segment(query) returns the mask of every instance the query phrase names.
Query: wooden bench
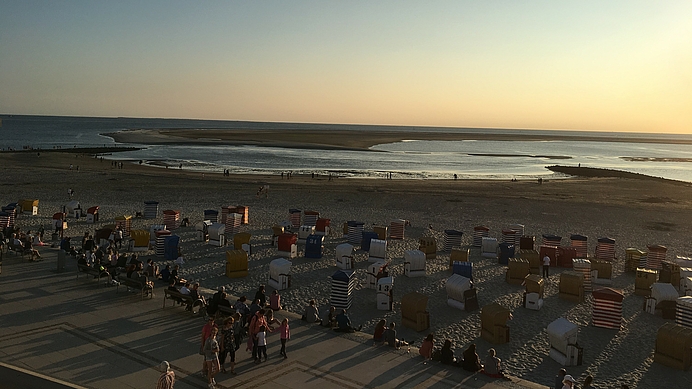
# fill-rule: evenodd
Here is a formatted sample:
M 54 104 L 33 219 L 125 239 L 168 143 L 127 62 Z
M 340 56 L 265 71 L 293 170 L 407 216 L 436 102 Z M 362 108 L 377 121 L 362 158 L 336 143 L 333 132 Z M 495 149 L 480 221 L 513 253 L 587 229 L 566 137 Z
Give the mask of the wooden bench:
M 164 289 L 163 307 L 165 310 L 166 304 L 166 300 L 170 299 L 174 301 L 182 301 L 189 309 L 195 316 L 201 313 L 201 314 L 206 315 L 206 310 L 204 304 L 201 299 L 194 299 L 189 295 L 183 294 L 178 291 L 168 290 L 170 289 Z
M 130 288 L 141 291 L 142 300 L 148 291 L 150 294 L 150 298 L 153 298 L 154 293 L 153 292 L 153 288 L 145 283 L 131 278 L 124 277 L 120 277 L 119 282 L 116 288 L 116 293 L 118 293 L 120 285 L 126 286 L 129 291 Z
M 100 283 L 101 276 L 102 272 L 100 269 L 94 268 L 94 267 L 82 264 L 77 264 L 77 281 L 79 278 L 80 274 L 84 274 L 88 276 L 92 276 L 95 278 L 97 278 L 99 283 Z M 110 282 L 110 276 L 109 278 L 108 276 L 109 280 Z

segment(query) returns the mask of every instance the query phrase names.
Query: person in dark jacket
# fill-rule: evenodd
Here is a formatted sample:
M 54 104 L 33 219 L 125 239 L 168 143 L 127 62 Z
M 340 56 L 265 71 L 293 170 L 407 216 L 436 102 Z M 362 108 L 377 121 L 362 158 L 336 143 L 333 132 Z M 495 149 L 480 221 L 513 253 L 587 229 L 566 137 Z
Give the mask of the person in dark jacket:
M 259 300 L 260 306 L 260 307 L 264 308 L 266 306 L 266 302 L 265 285 L 260 285 L 258 291 L 256 292 L 254 300 Z
M 462 363 L 462 368 L 467 371 L 474 372 L 480 371 L 483 367 L 480 362 L 479 357 L 476 351 L 476 344 L 472 344 L 464 351 L 463 356 L 464 359 Z

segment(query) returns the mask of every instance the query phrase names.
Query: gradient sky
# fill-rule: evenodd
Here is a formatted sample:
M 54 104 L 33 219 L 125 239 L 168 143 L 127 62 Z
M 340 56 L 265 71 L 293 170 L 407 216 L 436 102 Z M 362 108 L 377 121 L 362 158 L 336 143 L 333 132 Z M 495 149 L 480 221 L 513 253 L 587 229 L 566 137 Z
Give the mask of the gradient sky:
M 0 113 L 54 115 L 164 117 L 269 121 L 348 123 L 692 133 L 692 0 L 642 1 L 632 0 L 616 1 L 250 1 L 60 1 L 0 0 Z

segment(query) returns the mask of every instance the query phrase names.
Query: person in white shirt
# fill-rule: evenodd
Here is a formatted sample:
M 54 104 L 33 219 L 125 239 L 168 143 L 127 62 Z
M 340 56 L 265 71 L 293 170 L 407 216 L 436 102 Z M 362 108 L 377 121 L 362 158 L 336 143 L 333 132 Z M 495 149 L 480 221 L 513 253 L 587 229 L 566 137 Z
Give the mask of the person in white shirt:
M 574 388 L 575 384 L 575 382 L 574 378 L 570 375 L 566 375 L 563 379 L 563 385 L 564 385 L 562 389 L 570 389 Z
M 266 333 L 267 328 L 263 325 L 259 327 L 259 331 L 257 334 L 257 341 L 258 349 L 257 353 L 258 358 L 256 362 L 260 362 L 263 356 L 265 362 L 267 359 L 267 355 L 266 348 L 267 350 Z
M 543 259 L 543 277 L 548 278 L 549 276 L 550 261 L 552 260 L 550 258 L 547 254 Z

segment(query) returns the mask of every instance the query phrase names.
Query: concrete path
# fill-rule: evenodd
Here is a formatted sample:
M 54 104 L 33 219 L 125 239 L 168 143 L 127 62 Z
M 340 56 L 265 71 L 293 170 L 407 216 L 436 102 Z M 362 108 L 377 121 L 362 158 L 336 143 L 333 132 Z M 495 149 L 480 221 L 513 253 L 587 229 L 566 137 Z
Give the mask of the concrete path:
M 207 388 L 206 380 L 201 377 L 202 357 L 197 354 L 203 319 L 192 315 L 179 306 L 163 308 L 163 285 L 158 285 L 153 299 L 142 300 L 139 294 L 127 292 L 125 288 L 108 287 L 89 276 L 81 275 L 78 279 L 74 260 L 70 258 L 65 272 L 56 273 L 57 250 L 43 247 L 44 262 L 30 263 L 20 256 L 5 253 L 0 283 L 0 388 L 154 388 L 159 374 L 157 367 L 161 361 L 168 360 L 177 375 L 176 389 Z M 345 388 L 546 388 L 540 385 L 514 378 L 512 382 L 491 379 L 481 374 L 469 374 L 457 368 L 449 368 L 436 362 L 424 363 L 413 348 L 411 353 L 382 346 L 373 346 L 366 334 L 340 335 L 322 327 L 305 324 L 289 313 L 279 312 L 277 318 L 289 317 L 292 337 L 287 346 L 288 360 L 279 356 L 280 341 L 275 333 L 268 337 L 268 361 L 255 366 L 243 346 L 237 353 L 237 376 L 217 374 L 217 388 L 294 388 L 299 389 L 340 387 Z

